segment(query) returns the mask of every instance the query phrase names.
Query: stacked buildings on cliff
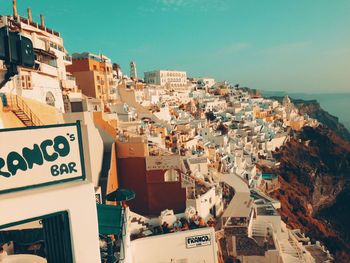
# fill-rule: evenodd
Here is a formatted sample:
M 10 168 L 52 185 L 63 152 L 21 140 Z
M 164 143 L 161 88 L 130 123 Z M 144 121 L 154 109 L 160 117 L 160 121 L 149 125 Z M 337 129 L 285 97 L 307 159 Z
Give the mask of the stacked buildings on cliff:
M 40 124 L 54 124 L 60 128 L 80 120 L 82 165 L 86 179 L 82 181 L 66 181 L 58 185 L 40 185 L 44 188 L 27 189 L 14 193 L 0 192 L 6 197 L 0 200 L 0 208 L 4 208 L 8 199 L 14 206 L 29 198 L 20 206 L 24 212 L 20 217 L 17 211 L 11 211 L 0 220 L 0 236 L 9 254 L 17 252 L 20 241 L 12 231 L 25 231 L 21 223 L 45 220 L 62 212 L 59 218 L 54 216 L 53 223 L 32 226 L 31 232 L 45 233 L 45 242 L 34 240 L 39 247 L 37 254 L 51 262 L 54 251 L 64 254 L 68 262 L 98 262 L 102 259 L 115 257 L 121 262 L 129 263 L 146 262 L 259 262 L 316 262 L 315 252 L 322 253 L 325 262 L 331 258 L 327 250 L 318 243 L 313 245 L 300 231 L 288 229 L 278 213 L 280 203 L 265 194 L 279 187 L 277 175 L 263 173 L 257 167 L 262 165 L 271 167 L 278 166 L 271 153 L 288 141 L 291 129 L 297 130 L 306 125 L 318 125 L 315 120 L 300 115 L 287 96 L 282 103 L 268 99 L 251 97 L 248 93 L 226 82 L 216 82 L 211 78 L 187 79 L 186 71 L 159 71 L 145 72 L 145 81 L 138 80 L 135 62 L 131 63 L 131 79 L 121 77 L 120 68 L 105 56 L 88 53 L 75 53 L 72 60 L 64 48 L 59 33 L 45 27 L 43 20 L 40 26 L 29 19 L 16 16 L 1 16 L 1 24 L 19 31 L 33 41 L 36 58 L 35 68 L 29 70 L 20 68 L 19 73 L 3 90 L 5 99 L 14 95 L 35 100 L 24 100 L 23 104 L 40 120 Z M 1 125 L 5 128 L 29 126 L 39 124 L 22 122 L 15 113 L 19 106 L 3 101 L 0 112 Z M 54 228 L 56 220 L 65 225 L 61 244 L 48 248 L 56 241 L 48 240 L 50 227 Z M 129 189 L 137 195 L 131 200 L 108 200 L 107 195 L 122 189 Z M 108 256 L 104 239 L 111 234 L 115 235 L 114 250 L 108 245 Z M 33 211 L 26 211 L 25 205 L 32 201 Z M 103 220 L 112 216 L 105 211 L 113 211 L 113 222 Z M 53 204 L 55 199 L 61 200 L 56 209 Z M 22 248 L 22 253 L 27 254 L 30 246 Z M 101 203 L 109 204 L 102 213 Z M 56 145 L 54 149 L 60 154 L 62 149 Z M 48 202 L 43 205 L 37 201 L 44 199 Z M 49 145 L 40 147 L 45 150 Z

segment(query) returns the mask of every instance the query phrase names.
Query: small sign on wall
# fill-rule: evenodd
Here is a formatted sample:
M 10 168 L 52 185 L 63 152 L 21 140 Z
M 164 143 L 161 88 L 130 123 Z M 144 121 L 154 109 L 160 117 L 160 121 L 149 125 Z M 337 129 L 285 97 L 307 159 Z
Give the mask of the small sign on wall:
M 186 248 L 191 248 L 207 246 L 211 245 L 211 241 L 210 234 L 202 234 L 204 235 L 200 235 L 194 236 L 186 237 Z
M 80 124 L 78 121 L 77 123 L 56 125 L 26 127 L 22 128 L 4 129 L 0 130 L 0 193 L 24 189 L 73 180 L 81 179 L 85 179 L 85 175 Z

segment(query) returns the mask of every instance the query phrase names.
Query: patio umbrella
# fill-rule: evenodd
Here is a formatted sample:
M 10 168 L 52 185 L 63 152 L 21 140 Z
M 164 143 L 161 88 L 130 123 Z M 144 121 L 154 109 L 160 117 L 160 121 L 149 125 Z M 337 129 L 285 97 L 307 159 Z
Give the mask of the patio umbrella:
M 135 193 L 132 191 L 120 188 L 119 188 L 114 191 L 108 194 L 107 196 L 107 200 L 110 201 L 127 201 L 132 199 L 135 197 Z

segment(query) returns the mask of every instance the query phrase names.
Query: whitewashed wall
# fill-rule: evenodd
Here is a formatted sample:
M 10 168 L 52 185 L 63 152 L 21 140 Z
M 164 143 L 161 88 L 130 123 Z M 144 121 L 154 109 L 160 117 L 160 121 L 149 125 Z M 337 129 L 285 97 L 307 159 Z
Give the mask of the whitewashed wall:
M 183 231 L 138 239 L 131 242 L 132 262 L 126 262 L 129 263 L 149 263 L 178 262 L 175 260 L 184 260 L 180 262 L 197 263 L 209 262 L 214 263 L 218 262 L 217 250 L 217 246 L 215 238 L 215 232 L 214 228 L 201 228 L 198 229 Z M 204 235 L 210 235 L 210 244 L 206 243 L 205 245 L 196 247 L 188 248 L 186 246 L 186 238 L 190 237 L 201 236 Z
M 98 224 L 95 197 L 94 188 L 92 184 L 86 181 L 76 181 L 74 182 L 64 183 L 22 191 L 14 192 L 1 195 L 0 202 L 0 211 L 2 211 L 0 219 L 0 225 L 3 225 L 50 214 L 62 211 L 68 211 L 71 234 L 71 239 L 74 262 L 78 263 L 82 262 L 91 263 L 100 262 L 100 257 L 98 237 Z
M 74 113 L 67 113 L 63 114 L 63 116 L 65 123 L 73 123 L 80 119 L 81 123 L 81 128 L 83 144 L 85 165 L 86 178 L 96 186 L 98 186 L 99 179 L 99 175 L 101 171 L 102 167 L 104 146 L 103 141 L 98 130 L 95 126 L 91 112 L 76 112 Z

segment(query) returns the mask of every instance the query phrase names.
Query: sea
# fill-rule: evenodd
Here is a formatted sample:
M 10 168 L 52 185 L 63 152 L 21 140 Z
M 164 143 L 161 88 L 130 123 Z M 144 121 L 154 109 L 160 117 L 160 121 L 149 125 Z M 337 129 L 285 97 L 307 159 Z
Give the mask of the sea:
M 289 93 L 288 92 L 288 96 L 294 99 L 313 100 L 317 100 L 320 104 L 323 109 L 332 115 L 339 118 L 339 122 L 343 124 L 348 130 L 350 133 L 350 92 L 348 93 L 293 93 Z M 262 91 L 262 96 L 284 96 L 287 94 L 286 92 L 272 91 Z

